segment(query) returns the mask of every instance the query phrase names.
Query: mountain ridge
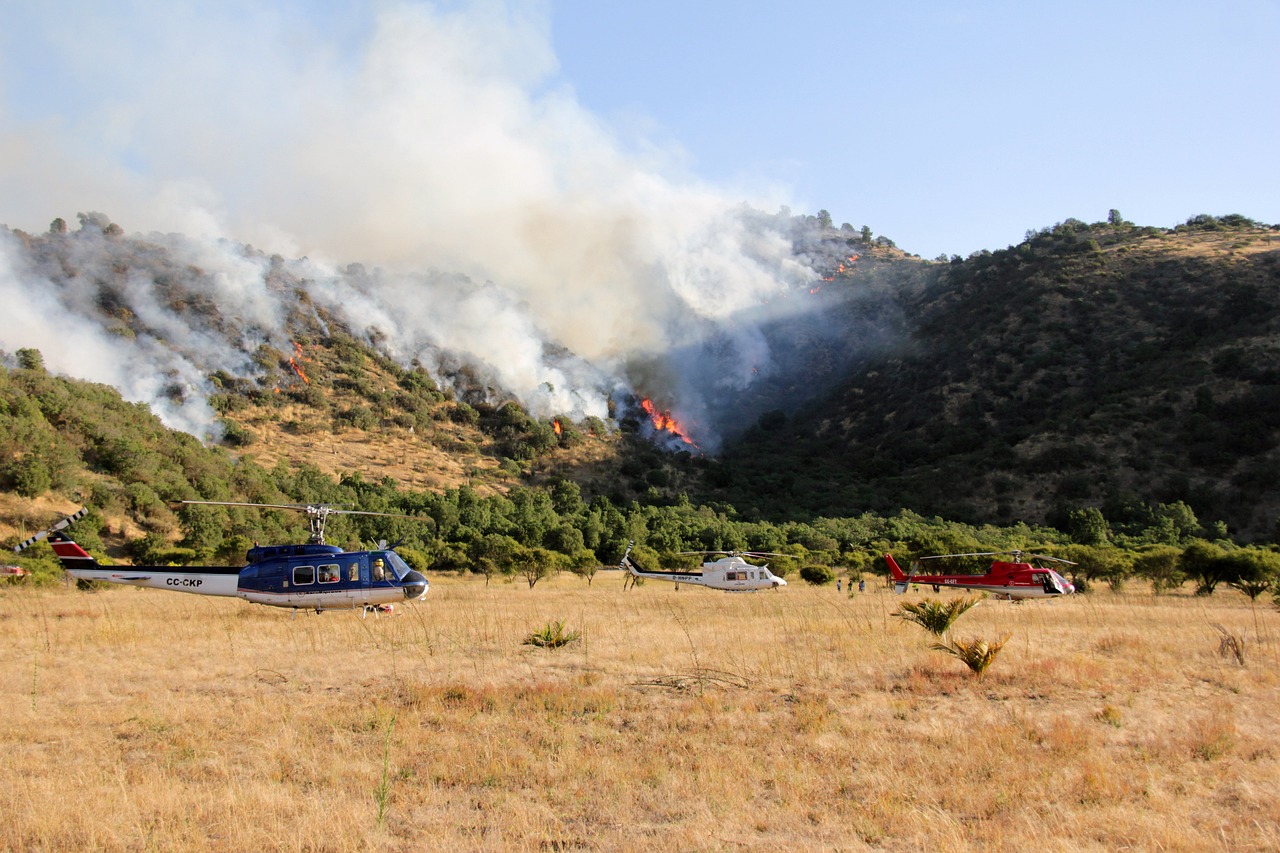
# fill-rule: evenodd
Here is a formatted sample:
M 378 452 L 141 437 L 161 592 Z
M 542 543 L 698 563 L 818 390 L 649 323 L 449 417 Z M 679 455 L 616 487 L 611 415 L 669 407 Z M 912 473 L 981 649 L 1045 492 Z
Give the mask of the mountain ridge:
M 1142 528 L 1161 505 L 1185 504 L 1207 521 L 1250 539 L 1274 537 L 1280 473 L 1280 248 L 1276 229 L 1239 217 L 1195 217 L 1173 230 L 1071 220 L 1029 234 L 1017 247 L 931 262 L 806 216 L 792 222 L 797 247 L 819 276 L 813 287 L 788 297 L 817 305 L 761 319 L 756 327 L 772 349 L 772 372 L 730 398 L 737 427 L 718 456 L 667 442 L 626 395 L 611 398 L 609 417 L 531 416 L 483 372 L 442 352 L 434 374 L 417 362 L 393 359 L 376 329 L 355 330 L 272 258 L 266 281 L 290 298 L 290 340 L 254 344 L 254 326 L 240 318 L 246 372 L 220 368 L 208 374 L 210 404 L 232 456 L 260 460 L 266 469 L 313 467 L 329 476 L 390 480 L 412 489 L 476 488 L 481 495 L 569 480 L 616 503 L 679 501 L 734 508 L 739 517 L 779 522 L 909 509 L 972 523 L 1051 524 L 1066 530 L 1072 511 L 1098 506 L 1114 525 Z M 115 336 L 137 335 L 142 318 L 126 304 L 130 269 L 115 262 L 95 298 Z M 233 324 L 216 302 L 217 272 L 199 271 L 202 290 L 164 284 L 175 306 L 212 324 Z M 160 371 L 166 398 L 188 405 L 192 392 L 176 370 Z M 18 437 L 9 447 L 7 488 L 16 488 L 19 465 L 33 456 Z M 88 218 L 108 238 L 122 238 L 118 227 Z

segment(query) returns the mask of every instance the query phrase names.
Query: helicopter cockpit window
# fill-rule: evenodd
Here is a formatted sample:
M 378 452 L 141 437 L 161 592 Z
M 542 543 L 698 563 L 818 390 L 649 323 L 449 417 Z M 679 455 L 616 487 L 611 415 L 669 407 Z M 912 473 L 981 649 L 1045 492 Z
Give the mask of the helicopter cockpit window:
M 320 583 L 336 583 L 340 577 L 340 567 L 335 564 L 327 564 L 319 566 L 318 575 Z
M 348 567 L 348 581 L 354 582 L 359 581 L 359 562 L 351 562 Z
M 312 584 L 315 579 L 315 568 L 312 566 L 295 566 L 293 570 L 293 584 L 300 585 Z
M 392 551 L 387 551 L 384 556 L 395 579 L 402 579 L 411 569 L 399 555 Z
M 372 578 L 374 582 L 382 581 L 386 579 L 386 572 L 385 563 L 383 559 L 379 557 L 372 560 Z

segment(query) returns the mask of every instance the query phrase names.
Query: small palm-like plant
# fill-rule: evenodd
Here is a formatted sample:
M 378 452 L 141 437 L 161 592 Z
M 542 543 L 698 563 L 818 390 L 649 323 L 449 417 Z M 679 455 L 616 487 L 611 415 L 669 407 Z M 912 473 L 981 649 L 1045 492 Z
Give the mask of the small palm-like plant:
M 962 661 L 981 679 L 987 669 L 1012 635 L 1007 633 L 1001 640 L 992 642 L 979 638 L 974 638 L 967 640 L 949 640 L 945 642 L 931 644 L 930 648 L 950 654 Z
M 553 621 L 527 636 L 523 644 L 536 646 L 544 648 L 558 648 L 569 644 L 580 638 L 582 632 L 567 629 L 565 621 Z
M 954 598 L 945 603 L 938 600 L 927 598 L 917 603 L 901 602 L 896 616 L 914 622 L 936 636 L 942 637 L 948 632 L 952 624 L 964 613 L 982 599 L 980 595 L 961 598 Z

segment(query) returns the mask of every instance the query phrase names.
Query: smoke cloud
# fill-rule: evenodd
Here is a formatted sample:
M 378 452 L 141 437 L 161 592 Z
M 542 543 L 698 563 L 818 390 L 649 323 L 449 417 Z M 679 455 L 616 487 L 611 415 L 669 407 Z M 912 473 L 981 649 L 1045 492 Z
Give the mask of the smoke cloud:
M 112 241 L 93 217 L 75 234 L 79 278 L 58 279 L 11 238 L 0 242 L 0 298 L 16 308 L 0 318 L 0 348 L 39 347 L 54 370 L 116 385 L 129 397 L 150 402 L 171 425 L 203 435 L 213 419 L 203 398 L 210 370 L 232 369 L 260 343 L 285 344 L 292 295 L 272 286 L 274 262 L 357 332 L 376 329 L 390 355 L 440 371 L 444 351 L 481 365 L 536 414 L 605 415 L 608 395 L 632 388 L 698 428 L 703 445 L 714 449 L 724 402 L 769 372 L 772 353 L 765 326 L 800 309 L 787 295 L 808 289 L 817 275 L 795 249 L 787 218 L 760 215 L 782 199 L 743 188 L 713 187 L 683 174 L 679 153 L 619 137 L 558 81 L 546 17 L 539 8 L 483 2 L 462 7 L 397 2 L 309 16 L 309 4 L 265 9 L 249 4 L 123 3 L 98 8 L 39 4 L 12 13 L 24 43 L 3 44 L 4 100 L 0 102 L 0 213 L 12 228 L 40 229 L 55 217 L 99 209 L 144 241 Z M 103 331 L 99 293 L 76 288 L 117 251 L 146 252 L 149 246 L 165 257 L 133 259 L 132 274 L 116 295 L 150 332 L 129 338 Z M 165 300 L 166 264 L 201 269 L 201 286 L 230 321 L 212 328 Z

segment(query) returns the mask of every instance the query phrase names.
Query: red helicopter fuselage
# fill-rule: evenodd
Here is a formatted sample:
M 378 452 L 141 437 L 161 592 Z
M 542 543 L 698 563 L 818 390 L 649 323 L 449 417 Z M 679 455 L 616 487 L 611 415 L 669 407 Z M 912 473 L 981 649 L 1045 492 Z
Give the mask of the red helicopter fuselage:
M 1031 598 L 1050 598 L 1074 593 L 1076 588 L 1055 570 L 1024 562 L 993 561 L 988 572 L 982 575 L 960 574 L 908 574 L 902 570 L 891 555 L 886 554 L 885 558 L 893 577 L 896 592 L 900 594 L 905 592 L 909 584 L 930 584 L 937 590 L 943 587 L 970 589 L 987 592 L 995 597 L 1016 600 Z

